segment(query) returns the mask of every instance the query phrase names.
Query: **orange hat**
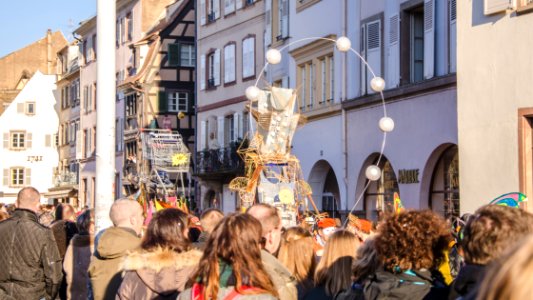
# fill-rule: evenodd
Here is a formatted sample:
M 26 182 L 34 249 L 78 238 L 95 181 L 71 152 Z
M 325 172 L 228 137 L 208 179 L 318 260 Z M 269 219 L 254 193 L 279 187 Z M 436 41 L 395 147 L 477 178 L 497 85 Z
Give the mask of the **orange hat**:
M 321 219 L 318 223 L 318 227 L 321 228 L 336 227 L 336 223 L 334 219 L 330 218 L 323 218 L 325 219 Z

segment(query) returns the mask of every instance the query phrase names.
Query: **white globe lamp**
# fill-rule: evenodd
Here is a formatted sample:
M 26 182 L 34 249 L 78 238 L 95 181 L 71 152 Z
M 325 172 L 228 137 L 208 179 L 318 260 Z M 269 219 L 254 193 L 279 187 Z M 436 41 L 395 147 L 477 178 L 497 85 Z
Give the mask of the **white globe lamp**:
M 279 50 L 275 49 L 269 49 L 266 54 L 266 59 L 268 63 L 274 65 L 280 63 L 281 59 L 281 54 Z
M 336 40 L 336 46 L 338 50 L 342 52 L 346 52 L 350 50 L 351 46 L 351 42 L 347 37 L 343 36 Z
M 381 176 L 381 170 L 378 166 L 374 165 L 371 165 L 366 168 L 365 174 L 367 178 L 368 179 L 372 181 L 377 181 Z
M 385 82 L 383 78 L 379 77 L 374 77 L 371 81 L 371 88 L 376 92 L 380 92 L 384 90 L 385 88 Z
M 246 89 L 245 94 L 247 99 L 251 101 L 256 100 L 259 96 L 259 89 L 255 86 L 250 86 Z
M 384 132 L 391 132 L 394 128 L 395 124 L 393 119 L 389 117 L 382 117 L 379 121 L 379 125 L 380 129 Z

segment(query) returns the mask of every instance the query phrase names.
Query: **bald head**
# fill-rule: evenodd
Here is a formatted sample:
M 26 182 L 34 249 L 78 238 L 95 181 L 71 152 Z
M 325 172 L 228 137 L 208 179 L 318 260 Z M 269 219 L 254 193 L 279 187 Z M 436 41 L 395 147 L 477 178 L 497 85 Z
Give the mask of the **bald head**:
M 224 216 L 223 212 L 217 209 L 213 208 L 209 209 L 202 213 L 200 220 L 202 228 L 208 233 L 211 233 L 215 227 L 224 217 Z
M 273 254 L 277 252 L 280 244 L 282 226 L 281 225 L 281 219 L 276 208 L 267 204 L 262 203 L 254 205 L 247 210 L 247 214 L 248 214 L 259 220 L 262 226 L 262 235 L 264 239 L 264 249 Z
M 123 198 L 115 201 L 111 207 L 110 212 L 110 218 L 113 223 L 115 227 L 122 227 L 129 228 L 135 230 L 139 234 L 140 234 L 144 220 L 142 208 L 138 202 L 136 201 L 125 198 Z
M 31 210 L 37 213 L 40 209 L 40 194 L 38 190 L 33 187 L 25 187 L 20 190 L 17 196 L 16 204 L 18 208 Z

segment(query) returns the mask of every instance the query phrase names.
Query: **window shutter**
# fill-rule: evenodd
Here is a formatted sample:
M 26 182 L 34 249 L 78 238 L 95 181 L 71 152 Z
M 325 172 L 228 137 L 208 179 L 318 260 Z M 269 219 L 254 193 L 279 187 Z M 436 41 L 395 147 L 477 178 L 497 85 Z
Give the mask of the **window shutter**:
M 271 45 L 272 41 L 272 13 L 271 9 L 273 0 L 265 0 L 265 34 L 264 38 L 265 48 Z M 275 0 L 273 1 L 277 1 L 279 0 Z
M 51 147 L 51 136 L 52 135 L 49 134 L 45 135 L 45 147 Z
M 223 147 L 224 145 L 224 116 L 218 116 L 217 119 L 217 139 L 220 146 Z
M 399 84 L 399 56 L 400 52 L 399 45 L 399 17 L 397 13 L 389 18 L 389 44 L 388 55 L 387 68 L 388 66 L 386 82 L 388 87 L 391 88 L 397 87 Z
M 25 136 L 26 141 L 26 145 L 25 145 L 27 149 L 31 149 L 32 147 L 32 133 L 26 133 Z
M 207 129 L 207 125 L 206 121 L 201 121 L 200 128 L 200 145 L 199 150 L 202 151 L 206 148 L 206 141 Z
M 281 22 L 281 28 L 280 32 L 282 37 L 288 37 L 289 33 L 289 1 L 287 0 L 281 0 L 281 16 L 280 14 Z
M 434 67 L 435 63 L 434 58 L 435 46 L 435 19 L 434 21 L 435 9 L 434 0 L 424 0 L 424 78 L 427 79 L 434 77 Z
M 366 86 L 367 68 L 365 64 L 361 61 L 360 64 L 360 94 L 365 96 L 366 92 Z M 360 53 L 362 57 L 366 60 L 366 25 L 362 23 L 361 30 L 361 36 L 360 47 L 361 45 Z
M 456 19 L 456 0 L 449 0 L 449 10 L 448 8 L 449 15 L 449 47 L 450 47 L 449 51 L 450 55 L 449 60 L 449 73 L 456 73 L 456 62 L 457 58 L 456 51 L 457 40 Z
M 237 10 L 242 8 L 243 4 L 243 1 L 245 0 L 235 0 L 236 2 L 236 8 Z
M 214 54 L 214 85 L 216 86 L 220 85 L 220 49 L 216 49 L 215 53 Z
M 28 186 L 32 184 L 31 181 L 31 170 L 30 168 L 26 168 L 25 171 L 25 178 L 24 185 Z
M 224 48 L 224 83 L 231 82 L 229 75 L 230 69 L 229 50 L 230 46 L 229 45 L 225 47 Z
M 237 45 L 233 44 L 229 47 L 230 49 L 230 61 L 231 65 L 230 72 L 230 77 L 231 81 L 235 81 L 236 79 L 236 60 L 235 56 L 236 52 L 236 46 Z
M 234 141 L 235 141 L 243 137 L 243 131 L 242 118 L 242 114 L 241 112 L 237 112 L 235 113 L 234 114 Z
M 3 185 L 5 186 L 9 186 L 9 169 L 4 169 L 3 172 Z
M 235 81 L 235 44 L 227 45 L 224 49 L 224 83 L 232 82 Z
M 83 158 L 83 134 L 82 130 L 78 130 L 76 133 L 76 159 L 78 160 Z
M 289 88 L 289 77 L 287 76 L 283 76 L 282 79 L 282 88 Z
M 200 25 L 205 25 L 206 23 L 206 0 L 200 0 L 200 12 L 199 10 L 200 18 Z
M 206 59 L 205 55 L 201 55 L 200 64 L 200 90 L 204 90 L 205 89 L 206 79 Z
M 17 103 L 17 113 L 24 113 L 24 103 Z
M 9 145 L 10 143 L 9 139 L 10 137 L 9 133 L 4 133 L 3 136 L 3 148 L 5 149 L 9 149 Z
M 158 103 L 159 111 L 160 113 L 167 112 L 168 110 L 168 102 L 167 95 L 165 91 L 159 91 L 158 96 Z
M 213 10 L 215 19 L 221 18 L 220 17 L 220 0 L 213 0 Z
M 381 54 L 382 48 L 381 33 L 381 21 L 373 21 L 366 24 L 367 34 L 366 40 L 367 52 L 367 61 L 376 76 L 381 76 Z M 370 86 L 370 82 L 373 77 L 372 73 L 368 71 L 367 74 L 366 85 L 367 83 L 367 93 L 374 93 Z
M 168 45 L 168 65 L 171 66 L 178 66 L 180 62 L 179 54 L 180 52 L 180 45 L 175 43 L 173 43 Z
M 224 11 L 224 15 L 227 15 L 235 11 L 235 0 L 224 0 L 225 4 Z
M 484 0 L 484 15 L 488 15 L 501 12 L 504 11 L 509 8 L 512 8 L 512 1 L 514 0 Z

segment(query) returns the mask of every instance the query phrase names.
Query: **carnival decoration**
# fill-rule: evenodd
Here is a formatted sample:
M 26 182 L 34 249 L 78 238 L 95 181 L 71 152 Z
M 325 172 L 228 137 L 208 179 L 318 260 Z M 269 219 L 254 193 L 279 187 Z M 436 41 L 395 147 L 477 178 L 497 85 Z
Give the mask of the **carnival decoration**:
M 269 64 L 274 65 L 280 63 L 283 58 L 282 51 L 294 44 L 310 40 L 324 40 L 333 42 L 337 50 L 341 52 L 346 52 L 350 51 L 356 55 L 366 67 L 372 76 L 370 83 L 372 90 L 380 95 L 383 109 L 383 117 L 377 122 L 383 134 L 381 149 L 376 163 L 367 167 L 365 174 L 368 180 L 351 210 L 350 214 L 358 205 L 370 183 L 379 179 L 382 172 L 378 166 L 382 158 L 386 140 L 386 135 L 394 129 L 394 120 L 387 116 L 383 92 L 386 85 L 385 81 L 376 75 L 363 57 L 351 47 L 351 41 L 346 37 L 340 37 L 336 39 L 321 37 L 312 37 L 296 40 L 279 49 L 272 48 L 267 50 L 265 56 L 266 62 L 253 86 L 249 86 L 245 91 L 245 95 L 250 102 L 248 106 L 252 116 L 249 126 L 248 144 L 245 148 L 242 143 L 237 151 L 245 163 L 245 176 L 235 178 L 231 181 L 229 187 L 238 193 L 241 203 L 241 208 L 245 209 L 250 206 L 256 201 L 272 204 L 280 211 L 284 226 L 290 226 L 295 225 L 300 211 L 309 212 L 308 204 L 314 208 L 317 220 L 322 218 L 311 197 L 312 191 L 308 183 L 304 180 L 299 161 L 290 151 L 292 141 L 296 128 L 305 124 L 306 120 L 295 107 L 295 103 L 298 99 L 296 90 L 272 87 L 264 89 L 258 88 L 258 83 Z M 252 119 L 256 122 L 257 130 L 254 130 Z
M 518 208 L 520 207 L 520 203 L 524 202 L 524 203 L 528 201 L 528 200 L 527 196 L 521 193 L 517 192 L 510 192 L 512 193 L 507 193 L 500 196 L 491 201 L 490 204 L 513 207 Z
M 404 208 L 400 198 L 397 192 L 395 192 L 393 196 L 394 202 L 394 212 L 395 214 L 399 214 Z

